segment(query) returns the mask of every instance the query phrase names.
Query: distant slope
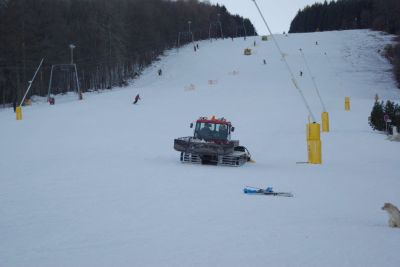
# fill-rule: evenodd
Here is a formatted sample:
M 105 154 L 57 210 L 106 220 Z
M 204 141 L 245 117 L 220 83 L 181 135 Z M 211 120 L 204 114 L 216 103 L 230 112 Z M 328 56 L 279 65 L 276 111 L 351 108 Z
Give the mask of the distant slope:
M 380 31 L 384 31 L 390 34 L 400 34 L 400 18 L 398 15 L 400 11 L 400 1 L 394 0 L 388 0 L 384 1 L 376 0 L 339 0 L 321 3 L 316 3 L 299 11 L 292 21 L 289 32 L 294 33 L 322 31 L 342 30 L 351 29 L 371 29 Z M 400 45 L 398 42 L 385 48 L 386 55 L 394 66 L 393 71 L 397 81 L 397 85 L 400 89 Z
M 1 104 L 21 101 L 28 83 L 41 59 L 45 58 L 44 65 L 37 80 L 32 84 L 31 95 L 46 95 L 52 64 L 68 64 L 72 61 L 77 65 L 81 88 L 84 92 L 88 90 L 103 89 L 126 85 L 128 80 L 136 76 L 145 67 L 157 59 L 165 50 L 178 45 L 178 35 L 181 31 L 180 45 L 194 41 L 207 39 L 210 35 L 215 38 L 221 38 L 221 30 L 224 37 L 236 37 L 239 33 L 237 24 L 246 27 L 248 33 L 255 33 L 251 20 L 230 14 L 226 7 L 195 0 L 187 1 L 143 0 L 92 0 L 88 1 L 66 0 L 15 0 L 11 1 L 0 1 L 0 88 Z M 74 90 L 76 86 L 71 81 L 71 73 L 65 70 L 53 72 L 52 92 L 63 93 Z M 74 43 L 73 60 L 69 45 Z

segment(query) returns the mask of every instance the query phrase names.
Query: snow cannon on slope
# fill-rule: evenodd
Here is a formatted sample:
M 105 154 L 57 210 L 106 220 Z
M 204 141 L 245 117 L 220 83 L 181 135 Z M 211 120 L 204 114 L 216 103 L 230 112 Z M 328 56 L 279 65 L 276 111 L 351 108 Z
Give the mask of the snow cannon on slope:
M 252 50 L 250 48 L 246 48 L 245 50 L 244 48 L 244 55 L 251 55 L 252 54 Z
M 180 157 L 181 162 L 185 163 L 206 164 L 211 165 L 240 166 L 249 161 L 252 161 L 249 151 L 243 146 L 239 146 L 239 140 L 231 140 L 230 136 L 234 129 L 231 123 L 225 119 L 212 116 L 211 118 L 201 117 L 196 121 L 195 126 L 191 122 L 190 127 L 195 129 L 193 137 L 182 137 L 174 140 L 174 149 L 181 152 Z

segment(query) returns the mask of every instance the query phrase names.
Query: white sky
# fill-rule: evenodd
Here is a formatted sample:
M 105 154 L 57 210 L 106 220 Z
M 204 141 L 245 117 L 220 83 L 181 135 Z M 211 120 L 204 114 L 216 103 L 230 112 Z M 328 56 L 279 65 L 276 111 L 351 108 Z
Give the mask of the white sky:
M 311 5 L 316 2 L 323 2 L 323 0 L 320 1 L 316 0 L 256 0 L 269 26 L 274 33 L 280 33 L 288 31 L 292 20 L 295 16 L 299 9 L 303 9 L 307 5 Z M 249 18 L 255 26 L 259 34 L 266 34 L 267 30 L 252 0 L 210 0 L 210 2 L 214 4 L 218 3 L 225 6 L 231 14 L 238 14 L 246 18 Z

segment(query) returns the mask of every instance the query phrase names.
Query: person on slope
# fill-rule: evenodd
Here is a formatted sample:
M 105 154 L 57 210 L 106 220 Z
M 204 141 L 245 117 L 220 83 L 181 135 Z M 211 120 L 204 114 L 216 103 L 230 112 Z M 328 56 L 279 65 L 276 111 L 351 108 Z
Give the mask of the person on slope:
M 139 94 L 137 94 L 134 100 L 133 104 L 137 104 L 138 101 L 142 99 L 140 98 Z

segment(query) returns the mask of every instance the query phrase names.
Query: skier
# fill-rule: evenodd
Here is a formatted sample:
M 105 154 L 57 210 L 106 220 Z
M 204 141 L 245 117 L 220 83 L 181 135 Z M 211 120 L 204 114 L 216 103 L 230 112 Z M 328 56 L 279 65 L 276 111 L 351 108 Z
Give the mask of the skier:
M 254 43 L 254 48 L 256 45 L 256 41 L 254 41 L 253 45 Z
M 194 46 L 194 50 L 196 53 L 196 46 Z
M 160 68 L 158 71 L 158 75 L 161 76 L 162 74 L 162 70 Z
M 318 45 L 318 41 L 316 41 L 315 45 Z
M 199 45 L 197 44 L 196 43 L 196 48 L 199 49 Z
M 263 63 L 265 66 L 266 64 L 266 60 L 264 58 Z
M 137 100 L 141 100 L 141 99 L 139 95 L 140 94 L 137 94 L 134 100 L 133 104 L 135 104 L 139 101 Z
M 300 76 L 304 75 L 303 74 L 302 70 L 301 72 L 300 70 Z

